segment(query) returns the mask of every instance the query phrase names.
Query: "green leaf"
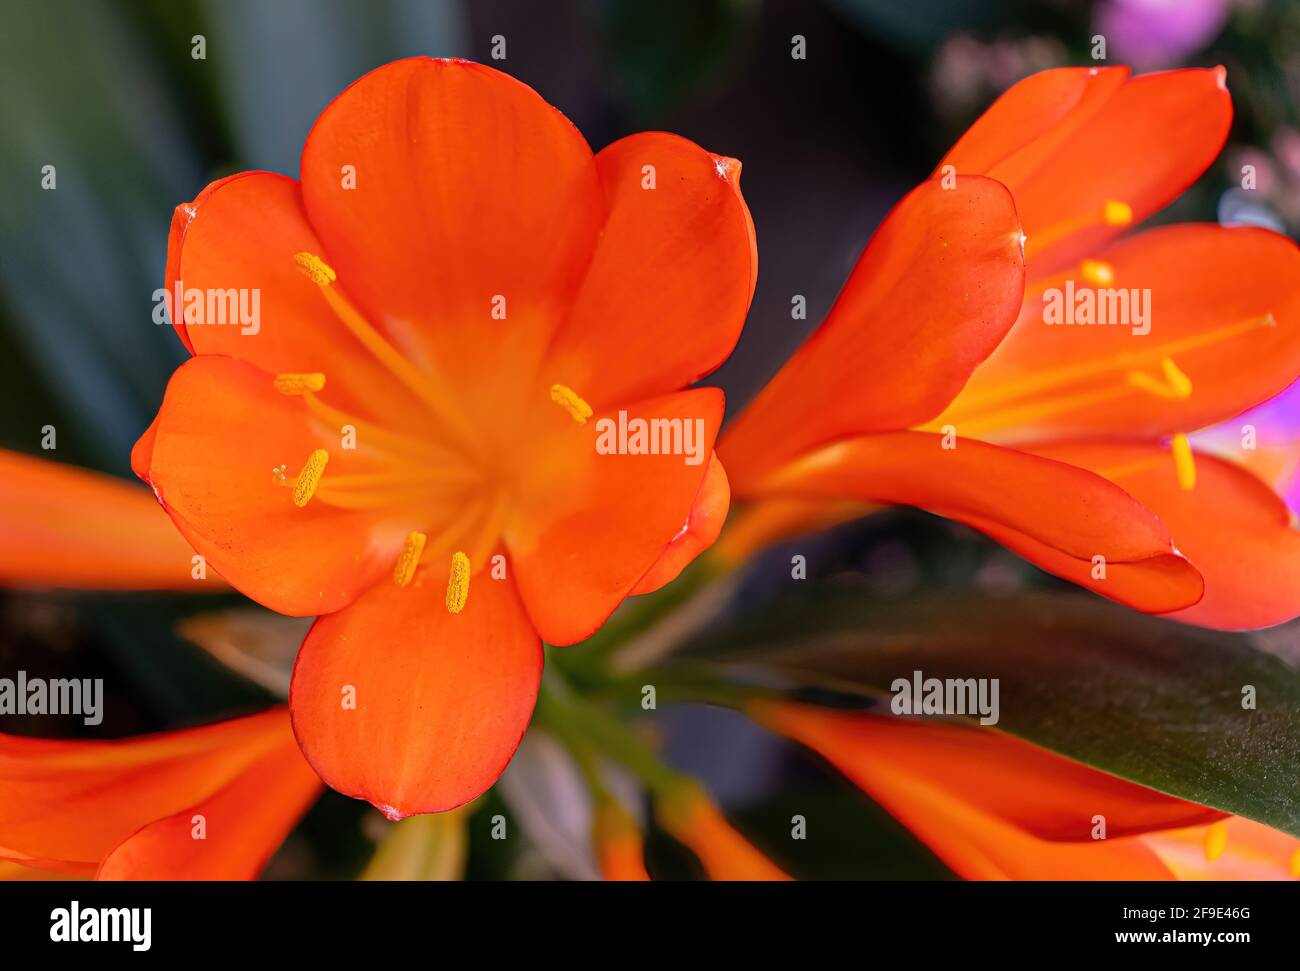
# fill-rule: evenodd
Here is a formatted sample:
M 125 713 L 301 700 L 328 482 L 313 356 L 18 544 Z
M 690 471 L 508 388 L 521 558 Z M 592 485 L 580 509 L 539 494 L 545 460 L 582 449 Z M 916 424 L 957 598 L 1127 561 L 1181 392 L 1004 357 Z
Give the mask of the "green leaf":
M 1264 646 L 1279 641 L 1278 632 L 1261 635 L 1216 633 L 1145 615 L 1102 600 L 1068 593 L 1043 593 L 1010 600 L 928 597 L 890 604 L 872 602 L 859 591 L 833 589 L 752 613 L 737 625 L 705 635 L 690 646 L 690 652 L 774 671 L 801 685 L 878 696 L 919 669 L 926 678 L 999 678 L 1000 728 L 1079 761 L 1155 789 L 1300 835 L 1300 681 L 1296 669 Z M 1246 686 L 1254 687 L 1255 709 L 1243 708 Z

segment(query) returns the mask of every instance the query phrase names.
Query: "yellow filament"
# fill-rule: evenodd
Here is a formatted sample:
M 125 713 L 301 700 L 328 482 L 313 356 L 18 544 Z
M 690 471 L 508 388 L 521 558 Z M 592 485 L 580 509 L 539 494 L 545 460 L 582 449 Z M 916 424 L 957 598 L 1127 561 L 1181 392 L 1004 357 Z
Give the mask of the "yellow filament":
M 1229 835 L 1225 820 L 1219 820 L 1209 826 L 1206 833 L 1204 851 L 1206 859 L 1211 862 L 1217 861 L 1223 854 L 1227 846 Z
M 408 534 L 394 570 L 394 580 L 399 587 L 407 587 L 414 576 L 427 540 L 426 534 L 417 531 L 413 531 Z
M 1107 200 L 1100 211 L 1070 218 L 1047 228 L 1038 233 L 1028 236 L 1025 245 L 1025 255 L 1030 256 L 1039 252 L 1076 233 L 1095 226 L 1099 221 L 1111 226 L 1123 226 L 1131 223 L 1133 216 L 1131 207 L 1126 203 L 1116 200 Z
M 1178 485 L 1184 491 L 1190 491 L 1194 488 L 1196 481 L 1196 471 L 1194 454 L 1186 435 L 1179 432 L 1173 436 L 1170 442 Z
M 452 555 L 451 567 L 446 596 L 446 609 L 453 614 L 458 614 L 463 610 L 467 602 L 469 590 L 471 569 L 469 560 L 465 553 L 458 551 Z
M 451 429 L 471 452 L 475 451 L 475 437 L 455 403 L 445 392 L 446 383 L 433 374 L 421 371 L 377 331 L 339 289 L 330 285 L 336 278 L 334 271 L 314 254 L 300 253 L 295 255 L 294 260 L 312 280 L 321 286 L 321 294 L 338 318 L 372 355 L 430 407 L 431 411 Z
M 287 373 L 278 375 L 274 381 L 274 386 L 277 391 L 286 395 L 302 395 L 308 392 L 318 392 L 322 390 L 325 384 L 325 375 L 315 371 L 314 373 Z
M 1134 352 L 1124 352 L 1104 358 L 1089 360 L 1055 369 L 1037 370 L 1018 380 L 1005 382 L 992 386 L 986 391 L 964 395 L 959 400 L 965 412 L 977 406 L 985 406 L 1010 400 L 1063 385 L 1083 381 L 1117 370 L 1137 369 L 1145 364 L 1220 343 L 1263 326 L 1276 326 L 1272 313 L 1243 320 L 1215 331 L 1191 336 Z
M 1163 383 L 1142 372 L 1129 372 L 1127 381 L 1131 386 L 1161 398 L 1182 400 L 1190 397 L 1193 388 L 1191 380 L 1176 364 L 1170 357 L 1164 357 L 1161 362 L 1162 369 L 1165 379 Z
M 306 506 L 313 496 L 320 481 L 329 458 L 328 452 L 323 449 L 316 449 L 311 454 L 297 477 L 292 497 L 294 505 L 301 508 Z
M 566 410 L 577 423 L 584 423 L 592 416 L 593 411 L 586 401 L 577 394 L 573 390 L 562 384 L 554 384 L 550 389 L 551 400 Z
M 1080 265 L 1080 273 L 1084 280 L 1094 286 L 1110 286 L 1114 281 L 1114 271 L 1111 265 L 1103 261 L 1084 259 Z
M 327 287 L 337 279 L 335 271 L 318 256 L 307 252 L 301 252 L 294 255 L 293 259 L 297 266 L 316 284 L 323 287 Z

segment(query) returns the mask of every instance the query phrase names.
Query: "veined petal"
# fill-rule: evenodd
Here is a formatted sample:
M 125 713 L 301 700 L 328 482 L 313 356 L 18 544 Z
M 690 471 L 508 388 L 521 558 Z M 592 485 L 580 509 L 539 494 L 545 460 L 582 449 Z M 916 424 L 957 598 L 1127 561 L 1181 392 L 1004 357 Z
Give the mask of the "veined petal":
M 196 728 L 118 741 L 58 741 L 0 735 L 0 857 L 69 873 L 92 874 L 105 856 L 130 835 L 153 822 L 196 806 L 274 753 L 293 751 L 286 709 L 281 707 L 256 715 Z
M 0 584 L 12 586 L 65 587 L 84 589 L 167 589 L 191 592 L 214 592 L 229 589 L 217 576 L 201 580 L 192 577 L 194 552 L 167 518 L 148 489 L 95 472 L 0 449 Z
M 1133 77 L 1116 86 L 1117 73 L 1034 76 L 1014 87 L 978 121 L 941 164 L 954 164 L 959 172 L 984 174 L 1005 183 L 1015 198 L 1025 232 L 1028 263 L 1035 272 L 1047 272 L 1075 261 L 1164 207 L 1192 183 L 1211 163 L 1224 143 L 1233 116 L 1223 68 L 1179 70 Z M 1127 219 L 1108 221 L 1103 214 L 1111 201 L 1127 207 Z M 1052 95 L 1068 96 L 1071 88 L 1078 96 L 1053 107 Z
M 294 669 L 290 698 L 295 733 L 309 762 L 329 785 L 347 795 L 367 800 L 391 818 L 452 809 L 475 798 L 495 782 L 515 752 L 531 717 L 543 669 L 540 640 L 529 622 L 512 581 L 473 576 L 464 608 L 453 615 L 444 604 L 450 565 L 426 563 L 407 587 L 381 581 L 348 609 L 319 619 L 305 640 Z
M 520 497 L 520 513 L 505 535 L 520 591 L 534 625 L 548 644 L 571 644 L 590 636 L 629 593 L 684 529 L 708 472 L 714 439 L 721 422 L 724 399 L 719 389 L 701 388 L 664 396 L 601 415 L 581 426 L 568 420 L 569 431 L 536 460 L 547 468 L 534 467 L 530 492 Z M 643 450 L 653 441 L 664 442 L 650 422 L 676 422 L 682 450 L 647 454 Z M 682 454 L 690 443 L 692 455 Z
M 905 428 L 932 419 L 954 398 L 975 368 L 999 344 L 1020 311 L 1024 281 L 1019 224 L 1010 194 L 1001 184 L 979 177 L 960 177 L 952 189 L 939 180 L 926 181 L 901 201 L 873 236 L 823 324 L 728 429 L 719 450 L 737 496 L 747 496 L 763 474 L 798 455 L 845 436 Z
M 529 87 L 498 70 L 464 61 L 416 57 L 381 66 L 354 83 L 325 109 L 308 135 L 301 161 L 304 206 L 342 283 L 367 315 L 409 349 L 430 356 L 470 410 L 490 408 L 500 382 L 488 379 L 504 369 L 525 374 L 530 363 L 534 368 L 587 270 L 603 218 L 603 198 L 592 152 L 576 128 Z
M 908 828 L 958 874 L 969 879 L 1172 879 L 1172 874 L 1136 835 L 1223 818 L 1220 812 L 1156 792 L 1090 768 L 990 728 L 978 728 L 948 721 L 927 721 L 880 714 L 838 712 L 799 705 L 765 703 L 752 709 L 760 723 L 817 751 Z M 1105 818 L 1105 839 L 1093 839 L 1097 815 Z
M 1102 476 L 1065 462 L 974 440 L 954 439 L 954 448 L 943 448 L 944 436 L 920 432 L 898 432 L 850 439 L 822 450 L 774 475 L 763 487 L 763 495 L 910 504 L 978 528 L 1041 567 L 1109 597 L 1154 613 L 1194 605 L 1203 590 L 1195 568 L 1180 557 L 1163 523 L 1130 494 Z M 1097 557 L 1104 558 L 1105 570 L 1096 578 Z
M 193 353 L 231 356 L 251 363 L 272 374 L 321 372 L 327 379 L 322 397 L 334 405 L 359 414 L 398 414 L 412 406 L 413 397 L 368 356 L 325 302 L 320 287 L 306 276 L 293 260 L 297 253 L 322 254 L 323 247 L 307 219 L 297 181 L 267 172 L 245 172 L 210 184 L 194 201 L 176 207 L 169 244 L 166 291 L 173 305 L 179 290 L 181 302 L 171 308 L 172 321 Z
M 599 410 L 685 387 L 718 367 L 735 346 L 753 294 L 758 266 L 753 224 L 739 187 L 740 162 L 715 156 L 680 136 L 657 132 L 632 135 L 607 146 L 595 157 L 608 210 L 597 251 L 571 311 L 553 346 L 548 367 L 555 380 L 583 389 L 588 401 Z
M 968 434 L 1020 440 L 1067 434 L 1151 438 L 1201 427 L 1242 412 L 1288 387 L 1300 370 L 1300 251 L 1290 239 L 1263 229 L 1191 224 L 1150 229 L 1097 252 L 1093 265 L 1105 267 L 1106 283 L 1089 283 L 1080 268 L 1030 283 L 1021 319 L 936 424 L 949 423 Z M 1073 315 L 1081 301 L 1093 301 L 1098 313 L 1121 316 L 1118 324 L 1048 323 L 1048 312 Z M 1172 385 L 1165 372 L 1172 366 L 1185 380 L 1185 386 Z
M 353 600 L 369 583 L 390 571 L 407 531 L 367 511 L 341 510 L 316 500 L 299 509 L 292 498 L 295 490 L 276 483 L 275 468 L 293 475 L 316 449 L 324 447 L 331 455 L 330 475 L 353 467 L 358 453 L 338 448 L 339 438 L 321 439 L 309 423 L 303 400 L 276 392 L 271 375 L 233 358 L 206 355 L 189 360 L 173 374 L 156 422 L 132 457 L 137 466 L 148 463 L 144 476 L 181 532 L 223 577 L 249 597 L 281 613 L 308 616 L 336 610 Z
M 1220 458 L 1202 454 L 1195 456 L 1195 484 L 1191 490 L 1181 489 L 1169 449 L 1158 445 L 1108 442 L 1081 442 L 1037 448 L 1038 453 L 1091 469 L 1112 479 L 1160 518 L 1168 528 L 1179 550 L 1205 578 L 1205 595 L 1197 604 L 1172 615 L 1175 619 L 1219 629 L 1256 629 L 1277 625 L 1300 615 L 1300 533 L 1295 529 L 1290 510 L 1270 487 L 1248 470 Z

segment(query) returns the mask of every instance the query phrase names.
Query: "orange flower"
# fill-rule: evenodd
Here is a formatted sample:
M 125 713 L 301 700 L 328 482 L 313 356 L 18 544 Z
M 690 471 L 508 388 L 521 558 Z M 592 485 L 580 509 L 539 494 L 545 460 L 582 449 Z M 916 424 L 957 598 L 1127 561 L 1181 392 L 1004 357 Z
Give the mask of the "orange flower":
M 1300 541 L 1283 501 L 1242 465 L 1192 452 L 1186 434 L 1251 408 L 1285 388 L 1300 374 L 1300 254 L 1290 239 L 1264 230 L 1191 224 L 1120 235 L 1176 198 L 1212 161 L 1225 139 L 1232 113 L 1223 70 L 1187 70 L 1130 78 L 1124 67 L 1046 71 L 1016 84 L 961 138 L 930 179 L 902 201 L 875 234 L 824 323 L 736 422 L 718 446 L 737 498 L 755 501 L 748 543 L 807 528 L 834 501 L 841 521 L 873 502 L 916 505 L 975 527 L 1047 570 L 1137 609 L 1220 628 L 1263 628 L 1300 615 Z M 1084 291 L 1118 310 L 1109 325 L 1054 325 L 1046 309 Z
M 0 860 L 37 869 L 109 879 L 252 879 L 320 792 L 320 782 L 300 755 L 291 732 L 287 709 L 280 707 L 260 714 L 196 728 L 119 741 L 59 741 L 0 735 Z
M 598 801 L 593 810 L 592 837 L 598 865 L 603 879 L 611 881 L 647 881 L 649 877 L 645 867 L 643 838 L 636 822 L 627 811 L 613 799 L 607 797 Z
M 1168 796 L 1088 767 L 998 731 L 950 721 L 927 721 L 870 713 L 836 711 L 795 704 L 763 702 L 750 709 L 759 724 L 815 750 L 903 824 L 960 876 L 970 879 L 1090 879 L 1123 880 L 1274 878 L 1300 877 L 1300 840 L 1257 823 Z
M 681 390 L 724 360 L 737 339 L 756 279 L 753 228 L 738 188 L 739 165 L 666 133 L 631 135 L 593 156 L 577 129 L 526 86 L 497 71 L 462 61 L 415 58 L 383 66 L 352 85 L 319 117 L 304 146 L 300 181 L 266 173 L 244 173 L 216 182 L 175 212 L 165 281 L 177 332 L 194 356 L 174 373 L 157 418 L 136 447 L 132 460 L 188 541 L 237 589 L 282 614 L 320 615 L 300 651 L 290 697 L 295 732 L 309 761 L 333 788 L 370 801 L 392 818 L 457 807 L 487 789 L 509 761 L 529 721 L 543 664 L 540 640 L 566 645 L 590 636 L 628 593 L 644 592 L 672 578 L 716 533 L 727 481 L 711 454 L 724 403 L 716 389 Z M 600 454 L 602 429 L 618 420 L 674 422 L 686 454 Z M 245 326 L 221 326 L 207 297 L 244 292 L 261 317 Z
M 710 879 L 721 881 L 782 881 L 791 879 L 731 825 L 700 786 L 686 781 L 655 803 L 658 820 L 672 836 L 693 851 Z

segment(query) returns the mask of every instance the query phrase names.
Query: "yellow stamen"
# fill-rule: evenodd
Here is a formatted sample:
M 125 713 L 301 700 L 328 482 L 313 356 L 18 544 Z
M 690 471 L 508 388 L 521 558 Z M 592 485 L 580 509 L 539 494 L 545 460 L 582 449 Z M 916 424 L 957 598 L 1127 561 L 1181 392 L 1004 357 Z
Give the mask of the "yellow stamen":
M 426 534 L 416 531 L 412 531 L 408 535 L 394 570 L 394 580 L 399 587 L 407 587 L 414 576 L 427 540 Z
M 1225 820 L 1219 820 L 1209 826 L 1206 833 L 1204 851 L 1206 859 L 1211 862 L 1215 862 L 1221 857 L 1225 850 L 1228 842 L 1229 834 Z
M 298 252 L 293 258 L 298 267 L 315 283 L 320 286 L 326 287 L 337 279 L 335 271 L 318 256 L 307 252 Z
M 1165 357 L 1160 361 L 1165 380 L 1163 383 L 1142 372 L 1130 372 L 1127 377 L 1129 385 L 1161 398 L 1182 400 L 1190 397 L 1193 388 L 1191 380 L 1176 364 L 1171 358 Z
M 274 381 L 274 386 L 277 391 L 286 395 L 302 395 L 308 392 L 318 392 L 322 390 L 325 384 L 325 375 L 316 371 L 312 373 L 288 373 L 277 375 Z
M 317 449 L 312 452 L 297 478 L 292 497 L 294 505 L 301 508 L 306 506 L 311 499 L 320 481 L 329 458 L 328 452 L 323 449 Z
M 592 416 L 593 411 L 586 401 L 565 385 L 553 384 L 550 390 L 551 400 L 566 410 L 577 423 L 584 423 Z
M 459 614 L 464 608 L 468 598 L 471 568 L 469 560 L 465 553 L 458 551 L 452 555 L 451 567 L 446 596 L 446 609 L 453 614 Z
M 1290 858 L 1289 865 L 1290 873 L 1292 877 L 1300 878 L 1300 849 L 1297 849 Z
M 1170 445 L 1174 461 L 1176 475 L 1179 488 L 1185 491 L 1190 491 L 1194 488 L 1196 481 L 1196 471 L 1194 454 L 1186 435 L 1179 432 L 1172 437 Z
M 1084 259 L 1080 265 L 1080 273 L 1084 280 L 1094 286 L 1108 286 L 1114 282 L 1114 270 L 1110 264 L 1100 260 Z
M 1111 226 L 1127 226 L 1133 221 L 1133 212 L 1130 205 L 1121 201 L 1109 200 L 1104 203 L 1103 216 L 1106 223 Z

